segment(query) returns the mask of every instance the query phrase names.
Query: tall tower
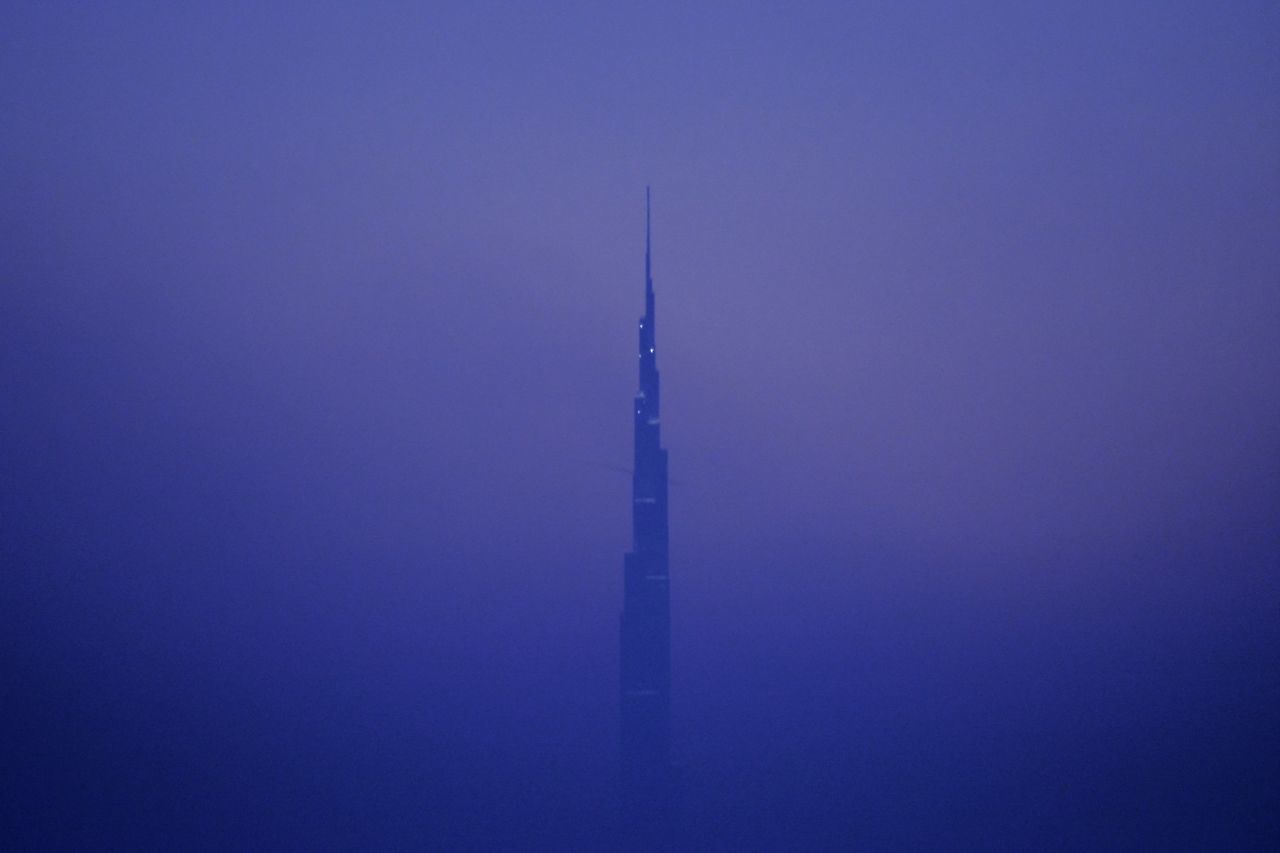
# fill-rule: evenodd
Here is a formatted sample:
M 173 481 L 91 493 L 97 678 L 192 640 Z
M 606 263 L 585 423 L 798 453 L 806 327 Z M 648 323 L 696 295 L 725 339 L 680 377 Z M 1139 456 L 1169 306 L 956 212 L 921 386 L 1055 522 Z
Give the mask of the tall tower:
M 655 823 L 665 820 L 671 804 L 670 717 L 670 626 L 668 552 L 667 451 L 661 446 L 659 374 L 656 363 L 655 300 L 651 274 L 649 192 L 646 187 L 645 312 L 639 323 L 639 386 L 634 405 L 634 452 L 632 494 L 633 544 L 624 561 L 624 597 L 621 627 L 621 763 L 624 806 L 632 818 Z

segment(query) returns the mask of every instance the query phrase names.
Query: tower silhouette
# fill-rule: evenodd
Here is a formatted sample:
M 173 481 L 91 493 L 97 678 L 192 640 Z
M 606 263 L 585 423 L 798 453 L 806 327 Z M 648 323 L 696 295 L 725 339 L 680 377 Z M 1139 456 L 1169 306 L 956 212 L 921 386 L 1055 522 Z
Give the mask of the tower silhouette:
M 655 307 L 651 261 L 650 197 L 646 186 L 645 312 L 639 323 L 639 387 L 634 404 L 634 453 L 632 491 L 633 544 L 624 561 L 624 597 L 621 623 L 621 765 L 624 814 L 632 825 L 656 827 L 666 822 L 672 807 L 672 779 L 670 740 L 670 688 L 671 684 L 668 549 L 668 459 L 660 439 L 660 388 L 656 358 Z

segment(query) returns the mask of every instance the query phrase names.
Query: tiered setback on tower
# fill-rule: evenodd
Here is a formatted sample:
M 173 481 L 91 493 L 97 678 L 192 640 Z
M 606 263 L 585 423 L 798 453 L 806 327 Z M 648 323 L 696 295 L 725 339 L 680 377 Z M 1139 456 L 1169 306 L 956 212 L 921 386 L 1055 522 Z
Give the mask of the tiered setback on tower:
M 624 560 L 624 601 L 621 625 L 621 757 L 624 797 L 632 811 L 664 812 L 669 799 L 670 773 L 670 628 L 668 552 L 667 455 L 661 445 L 659 373 L 656 365 L 655 306 L 650 257 L 649 196 L 646 188 L 645 311 L 639 325 L 639 388 L 634 405 L 633 548 Z

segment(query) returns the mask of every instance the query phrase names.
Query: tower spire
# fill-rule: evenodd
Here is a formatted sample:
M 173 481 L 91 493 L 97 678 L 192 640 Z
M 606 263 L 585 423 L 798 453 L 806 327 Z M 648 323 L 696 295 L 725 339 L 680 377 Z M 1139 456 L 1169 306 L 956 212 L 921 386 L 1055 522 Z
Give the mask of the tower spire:
M 661 443 L 659 384 L 655 344 L 655 304 L 651 268 L 650 191 L 646 185 L 645 266 L 645 311 L 639 322 L 639 388 L 634 401 L 634 455 L 632 485 L 632 550 L 625 555 L 621 628 L 621 762 L 624 802 L 631 823 L 649 833 L 664 821 L 671 810 L 670 690 L 671 684 L 668 552 L 668 498 L 667 453 Z M 664 845 L 656 842 L 640 845 L 644 848 L 658 848 Z
M 651 262 L 650 246 L 651 242 L 650 215 L 650 187 L 646 184 L 645 231 L 645 265 L 646 295 L 652 294 Z

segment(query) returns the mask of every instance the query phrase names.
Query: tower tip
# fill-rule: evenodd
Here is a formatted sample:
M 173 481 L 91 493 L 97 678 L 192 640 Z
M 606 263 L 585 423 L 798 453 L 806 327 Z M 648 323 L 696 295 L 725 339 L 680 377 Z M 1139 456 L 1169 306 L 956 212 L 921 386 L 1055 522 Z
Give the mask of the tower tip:
M 650 253 L 651 239 L 650 212 L 650 187 L 646 184 L 646 192 L 645 197 L 646 201 L 645 214 L 645 268 L 646 292 L 651 294 L 652 290 Z

